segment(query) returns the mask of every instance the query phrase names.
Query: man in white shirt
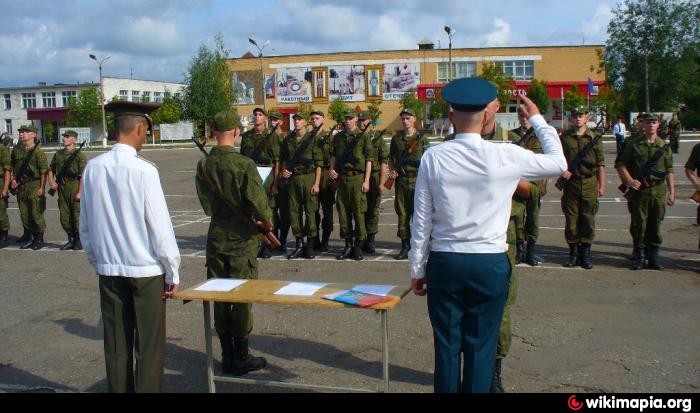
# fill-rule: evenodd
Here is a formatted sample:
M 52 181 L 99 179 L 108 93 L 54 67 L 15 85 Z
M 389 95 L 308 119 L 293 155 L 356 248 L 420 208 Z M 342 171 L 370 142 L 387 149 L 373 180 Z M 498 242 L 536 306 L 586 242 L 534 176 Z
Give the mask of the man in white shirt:
M 514 145 L 505 145 L 484 141 L 480 136 L 495 117 L 486 106 L 496 98 L 496 89 L 490 82 L 476 78 L 461 78 L 443 87 L 442 96 L 453 107 L 449 117 L 457 133 L 455 140 L 431 147 L 423 156 L 417 179 L 410 251 L 411 287 L 416 295 L 428 295 L 428 309 L 434 332 L 435 354 L 435 375 L 434 384 L 436 392 L 489 392 L 493 372 L 498 334 L 509 283 L 510 267 L 506 254 L 506 235 L 512 195 L 521 179 L 534 181 L 563 174 L 567 166 L 556 130 L 547 124 L 534 103 L 523 95 L 523 108 L 543 148 L 543 154 L 537 154 Z M 464 366 L 460 373 L 463 356 Z
M 180 255 L 156 166 L 136 155 L 145 141 L 147 131 L 152 125 L 148 114 L 161 105 L 119 101 L 108 104 L 105 109 L 115 113 L 118 141 L 109 152 L 90 161 L 84 171 L 81 195 L 80 235 L 87 258 L 99 276 L 100 302 L 104 328 L 104 344 L 108 391 L 113 392 L 161 392 L 163 381 L 165 345 L 165 299 L 176 293 L 179 280 Z M 134 355 L 136 360 L 134 373 Z
M 616 140 L 617 148 L 617 152 L 619 155 L 622 151 L 625 139 L 626 133 L 626 128 L 622 116 L 619 116 L 616 123 L 613 126 L 613 133 Z

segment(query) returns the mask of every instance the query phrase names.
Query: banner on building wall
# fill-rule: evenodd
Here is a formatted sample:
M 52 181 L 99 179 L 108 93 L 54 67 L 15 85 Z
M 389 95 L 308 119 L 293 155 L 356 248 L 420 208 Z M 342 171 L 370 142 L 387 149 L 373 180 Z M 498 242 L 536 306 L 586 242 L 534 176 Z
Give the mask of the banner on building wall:
M 315 67 L 312 69 L 313 89 L 313 103 L 328 103 L 328 96 L 327 67 Z
M 279 68 L 277 74 L 277 101 L 281 103 L 311 102 L 312 98 L 312 73 L 311 69 L 307 67 L 301 68 Z
M 328 66 L 329 80 L 329 94 L 330 100 L 340 99 L 344 101 L 355 102 L 365 100 L 365 77 L 364 66 L 360 65 L 354 65 L 350 66 Z
M 420 63 L 403 63 L 401 64 L 386 64 L 383 68 L 383 100 L 400 100 L 406 92 L 417 89 L 420 82 Z
M 273 75 L 265 75 L 265 97 L 268 98 L 274 98 L 276 95 L 276 81 L 274 73 Z
M 260 73 L 259 71 L 240 71 L 232 73 L 232 85 L 234 96 L 234 104 L 238 105 L 249 104 L 255 104 L 256 102 L 261 100 L 261 96 L 255 96 L 261 93 L 259 90 L 261 84 Z
M 367 100 L 370 101 L 381 100 L 383 96 L 382 93 L 382 78 L 383 66 L 380 65 L 376 66 L 366 66 L 367 77 L 366 75 L 367 83 L 366 87 L 367 91 Z

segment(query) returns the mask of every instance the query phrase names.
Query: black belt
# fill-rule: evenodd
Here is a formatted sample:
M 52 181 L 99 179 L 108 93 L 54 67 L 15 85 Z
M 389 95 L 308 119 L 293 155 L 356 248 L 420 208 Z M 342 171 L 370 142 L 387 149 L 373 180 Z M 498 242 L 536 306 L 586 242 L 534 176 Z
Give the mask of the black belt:
M 343 171 L 342 174 L 343 176 L 347 176 L 351 177 L 352 176 L 356 176 L 360 174 L 360 172 L 359 171 L 351 170 L 345 170 L 347 171 Z
M 408 171 L 403 174 L 398 175 L 401 177 L 417 177 L 417 171 Z
M 293 175 L 296 176 L 307 175 L 315 173 L 315 168 L 313 169 L 299 169 L 293 172 Z
M 649 188 L 654 187 L 659 185 L 664 184 L 664 181 L 647 181 L 647 184 L 649 185 L 643 185 L 642 188 Z

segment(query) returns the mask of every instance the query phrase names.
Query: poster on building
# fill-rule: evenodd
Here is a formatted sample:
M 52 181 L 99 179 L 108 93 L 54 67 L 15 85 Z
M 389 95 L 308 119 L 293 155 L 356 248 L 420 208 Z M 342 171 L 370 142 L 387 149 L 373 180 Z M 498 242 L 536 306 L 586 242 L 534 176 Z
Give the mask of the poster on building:
M 311 102 L 312 98 L 312 72 L 310 68 L 305 67 L 299 68 L 279 68 L 277 75 L 277 101 L 281 103 Z
M 417 89 L 420 82 L 420 64 L 416 63 L 404 63 L 400 64 L 384 64 L 383 95 L 383 100 L 400 100 L 406 92 Z
M 364 66 L 360 65 L 354 65 L 350 66 L 329 66 L 329 94 L 330 100 L 340 99 L 344 101 L 355 102 L 365 100 L 365 77 Z
M 265 97 L 268 98 L 274 98 L 276 95 L 275 90 L 276 92 L 276 85 L 275 76 L 274 74 L 272 75 L 265 75 Z
M 366 70 L 367 74 L 367 100 L 382 100 L 382 72 L 383 66 L 379 65 L 380 66 L 367 66 Z
M 238 105 L 249 104 L 254 104 L 261 101 L 262 96 L 256 96 L 256 93 L 260 95 L 261 80 L 259 71 L 241 71 L 232 73 L 232 85 L 234 96 L 234 104 Z
M 313 103 L 328 103 L 328 92 L 327 71 L 327 67 L 315 67 L 312 69 L 313 73 Z

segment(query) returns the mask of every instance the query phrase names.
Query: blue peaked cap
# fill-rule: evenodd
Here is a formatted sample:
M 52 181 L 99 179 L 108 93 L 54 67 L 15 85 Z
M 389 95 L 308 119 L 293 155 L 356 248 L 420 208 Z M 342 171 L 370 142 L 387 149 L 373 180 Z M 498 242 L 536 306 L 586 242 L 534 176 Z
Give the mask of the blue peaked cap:
M 451 105 L 454 110 L 465 112 L 476 112 L 484 109 L 488 103 L 492 102 L 496 97 L 496 87 L 490 82 L 486 80 L 478 78 L 461 78 L 452 81 L 443 88 L 441 92 L 442 98 Z

